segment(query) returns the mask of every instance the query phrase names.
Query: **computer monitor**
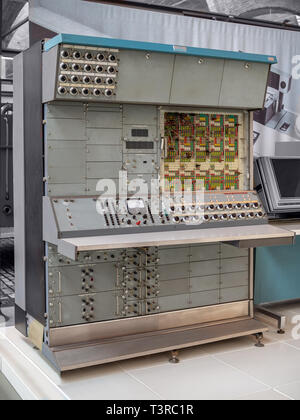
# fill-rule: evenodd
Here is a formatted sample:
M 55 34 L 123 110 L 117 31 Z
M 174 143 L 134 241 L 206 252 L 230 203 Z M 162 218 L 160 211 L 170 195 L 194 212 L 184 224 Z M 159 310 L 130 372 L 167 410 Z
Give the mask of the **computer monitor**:
M 300 158 L 274 157 L 270 158 L 266 157 L 262 157 L 257 159 L 255 163 L 256 174 L 255 175 L 256 188 L 260 195 L 270 217 L 281 218 L 291 217 L 300 218 Z

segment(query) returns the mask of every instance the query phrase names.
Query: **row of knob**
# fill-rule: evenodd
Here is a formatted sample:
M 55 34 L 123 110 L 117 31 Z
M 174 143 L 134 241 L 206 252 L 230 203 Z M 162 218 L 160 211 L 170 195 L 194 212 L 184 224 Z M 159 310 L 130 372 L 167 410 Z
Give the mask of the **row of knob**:
M 80 89 L 76 87 L 66 88 L 68 87 L 60 86 L 58 89 L 58 93 L 61 95 L 71 94 L 73 96 L 81 95 L 86 96 L 93 95 L 96 97 L 103 95 L 107 97 L 111 97 L 113 94 L 113 90 L 109 89 L 101 90 L 103 89 L 94 89 L 84 88 Z
M 176 216 L 171 220 L 175 223 L 201 222 L 204 221 L 214 221 L 223 220 L 221 221 L 230 220 L 247 219 L 262 218 L 264 215 L 264 213 L 260 211 L 259 212 L 237 213 L 239 214 L 234 213 L 230 213 L 207 215 L 207 214 L 202 217 L 197 215 L 193 216 L 183 216 L 185 217 Z M 149 224 L 147 220 L 135 222 L 129 219 L 125 222 L 129 226 L 135 226 L 133 225 L 140 226 Z M 167 224 L 166 220 L 162 219 L 161 222 L 163 224 Z
M 252 208 L 253 209 L 257 209 L 260 207 L 258 202 L 254 202 L 256 203 L 238 203 L 234 204 L 230 203 L 222 204 L 211 204 L 203 206 L 194 206 L 196 205 L 185 207 L 187 206 L 177 206 L 179 207 L 171 206 L 170 209 L 170 213 L 180 212 L 184 212 L 189 211 L 194 212 L 197 210 L 201 211 L 206 210 L 212 211 L 217 210 L 232 210 L 236 209 L 239 210 L 244 209 L 248 210 Z
M 141 306 L 136 303 L 132 304 L 128 304 L 124 306 L 124 308 L 121 313 L 123 316 L 136 315 L 144 315 L 143 311 L 141 311 Z M 148 313 L 155 312 L 160 310 L 160 307 L 155 300 L 153 301 L 146 301 L 145 304 L 146 308 L 145 309 L 146 313 Z
M 94 54 L 96 53 L 88 52 L 82 52 L 78 50 L 76 51 L 62 50 L 60 54 L 63 59 L 68 59 L 72 58 L 76 60 L 84 59 L 89 61 L 96 60 L 100 62 L 104 62 L 107 61 L 113 63 L 117 61 L 117 57 L 115 54 L 109 53 L 109 54 L 101 52 Z
M 173 222 L 176 223 L 180 223 L 197 222 L 204 221 L 208 222 L 209 221 L 221 221 L 232 220 L 247 219 L 262 218 L 265 214 L 262 212 L 253 213 L 255 212 L 250 212 L 248 213 L 241 213 L 237 214 L 235 213 L 225 214 L 227 213 L 223 214 L 204 215 L 203 218 L 199 216 L 186 216 L 182 218 L 178 216 L 173 217 Z
M 81 77 L 78 75 L 72 75 L 69 79 L 68 76 L 63 74 L 59 76 L 59 81 L 62 83 L 68 83 L 70 82 L 74 84 L 78 84 L 78 83 L 98 85 L 105 85 L 112 86 L 115 82 L 113 78 L 108 77 L 104 78 L 98 77 L 93 78 L 89 76 L 85 76 Z
M 112 75 L 116 73 L 117 73 L 117 67 L 115 66 L 108 66 L 98 65 L 94 66 L 90 64 L 85 64 L 81 65 L 77 63 L 73 63 L 70 65 L 67 63 L 61 63 L 59 68 L 63 71 L 66 71 L 71 70 L 75 72 L 78 72 L 83 71 L 87 73 L 106 73 Z

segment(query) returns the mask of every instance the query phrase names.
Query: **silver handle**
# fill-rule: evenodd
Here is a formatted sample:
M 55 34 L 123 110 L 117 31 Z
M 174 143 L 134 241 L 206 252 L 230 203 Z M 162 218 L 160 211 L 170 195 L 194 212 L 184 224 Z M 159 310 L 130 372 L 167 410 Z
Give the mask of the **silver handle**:
M 61 302 L 58 303 L 59 311 L 59 318 L 58 323 L 62 323 L 62 306 Z
M 62 293 L 62 276 L 60 270 L 58 273 L 58 293 Z

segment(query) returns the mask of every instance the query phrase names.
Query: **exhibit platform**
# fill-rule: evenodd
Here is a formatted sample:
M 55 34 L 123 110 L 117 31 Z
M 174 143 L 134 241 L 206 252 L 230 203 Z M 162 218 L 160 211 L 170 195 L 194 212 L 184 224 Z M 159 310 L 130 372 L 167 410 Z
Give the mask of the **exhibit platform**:
M 270 400 L 285 400 L 300 399 L 300 340 L 296 341 L 292 339 L 293 319 L 300 312 L 300 305 L 298 303 L 285 306 L 278 306 L 277 311 L 284 313 L 287 318 L 287 328 L 285 336 L 277 334 L 276 324 L 269 326 L 270 332 L 266 333 L 264 339 L 265 348 L 254 347 L 255 341 L 254 337 L 246 337 L 185 349 L 179 352 L 180 364 L 172 364 L 168 361 L 169 353 L 164 353 L 65 373 L 61 376 L 57 373 L 25 337 L 12 327 L 0 328 L 0 366 L 3 373 L 23 400 L 133 400 L 192 399 L 215 399 L 230 400 L 234 399 L 253 400 L 265 399 Z

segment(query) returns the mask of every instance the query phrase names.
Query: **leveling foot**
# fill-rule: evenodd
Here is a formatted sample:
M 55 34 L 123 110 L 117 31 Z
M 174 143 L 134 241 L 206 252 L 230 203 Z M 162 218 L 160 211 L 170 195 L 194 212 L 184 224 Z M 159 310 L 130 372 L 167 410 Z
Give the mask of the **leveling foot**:
M 262 348 L 264 347 L 264 344 L 262 342 L 263 338 L 263 334 L 261 333 L 257 334 L 255 334 L 255 335 L 257 342 L 255 345 L 255 347 Z
M 171 358 L 169 360 L 170 363 L 176 364 L 180 362 L 179 357 L 178 359 L 179 352 L 176 350 L 175 350 L 171 352 Z

